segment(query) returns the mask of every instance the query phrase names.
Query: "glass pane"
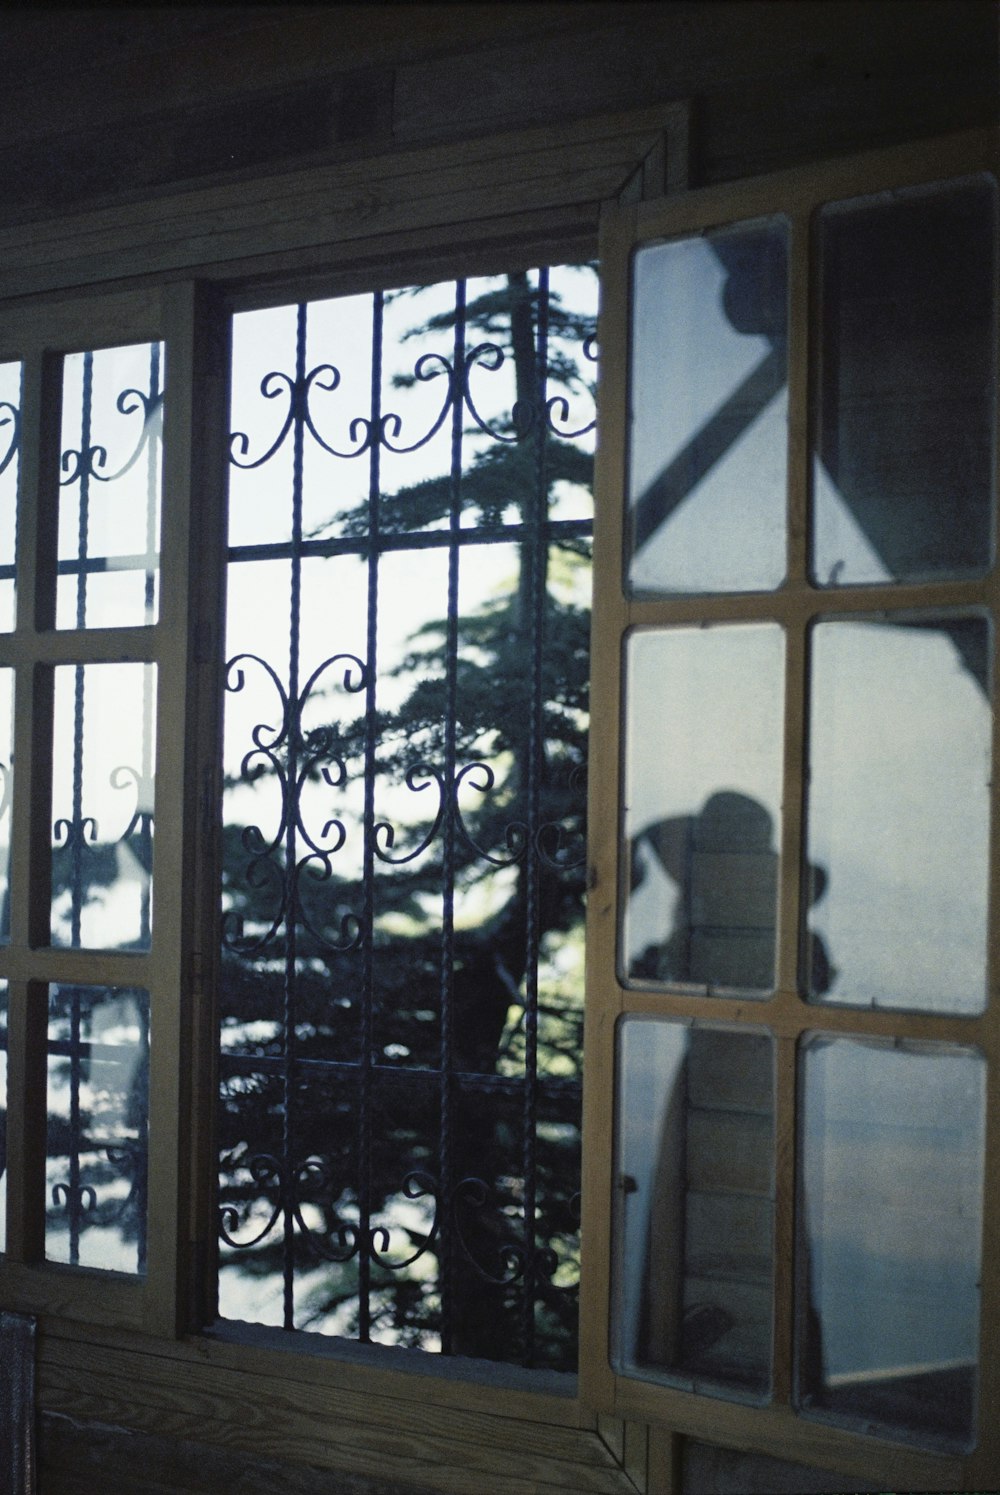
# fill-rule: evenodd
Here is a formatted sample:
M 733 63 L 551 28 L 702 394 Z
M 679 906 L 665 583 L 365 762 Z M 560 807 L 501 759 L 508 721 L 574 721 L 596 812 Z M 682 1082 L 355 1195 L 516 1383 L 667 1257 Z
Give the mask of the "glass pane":
M 624 830 L 629 853 L 628 898 L 624 916 L 620 959 L 629 980 L 763 991 L 773 987 L 781 800 L 784 636 L 778 625 L 760 624 L 634 632 L 628 637 Z
M 224 765 L 220 1307 L 225 1316 L 371 1341 L 571 1371 L 576 1366 L 584 908 L 583 830 L 592 516 L 594 266 L 546 268 L 246 314 L 236 319 L 233 365 Z
M 992 498 L 996 377 L 995 253 L 996 183 L 984 177 L 969 182 L 829 205 L 819 215 L 823 324 L 816 418 L 813 557 L 814 577 L 823 585 L 961 577 L 986 571 L 993 556 Z
M 930 618 L 897 622 L 834 621 L 817 625 L 812 632 L 808 833 L 810 869 L 806 988 L 822 1001 L 959 1013 L 982 1012 L 986 999 L 986 940 L 991 739 L 989 672 L 990 627 L 984 618 Z
M 20 442 L 21 364 L 15 362 L 0 363 L 0 632 L 13 630 L 15 597 L 14 578 L 17 490 Z
M 143 1274 L 146 1264 L 149 1027 L 148 994 L 140 989 L 69 985 L 51 987 L 49 1000 L 46 1254 L 49 1259 L 88 1267 Z
M 705 1390 L 725 1389 L 763 1399 L 770 1389 L 774 1200 L 773 1041 L 764 1033 L 691 1026 L 654 1018 L 628 1017 L 620 1023 L 618 1057 L 613 1355 L 616 1368 L 632 1375 Z
M 57 597 L 57 627 L 68 628 L 141 625 L 156 622 L 161 485 L 162 346 L 154 343 L 68 355 L 63 364 L 62 444 Z
M 14 671 L 9 668 L 0 668 L 0 944 L 7 944 L 10 936 L 10 910 L 9 901 L 11 816 L 13 779 L 13 713 Z
M 6 1149 L 8 1022 L 8 985 L 4 979 L 0 984 L 0 1251 L 5 1250 L 6 1240 Z
M 801 1404 L 835 1416 L 957 1448 L 969 1447 L 973 1437 L 977 1362 L 986 1064 L 976 1051 L 923 1044 L 813 1036 L 802 1052 L 801 1268 L 798 1313 L 798 1387 Z
M 55 673 L 53 792 L 52 942 L 58 946 L 147 949 L 150 945 L 154 770 L 155 665 L 136 663 L 59 666 Z
M 786 573 L 785 533 L 787 441 L 787 228 L 782 221 L 749 224 L 696 238 L 646 245 L 636 252 L 633 269 L 629 469 L 629 589 L 640 594 L 660 594 L 768 590 L 778 586 Z

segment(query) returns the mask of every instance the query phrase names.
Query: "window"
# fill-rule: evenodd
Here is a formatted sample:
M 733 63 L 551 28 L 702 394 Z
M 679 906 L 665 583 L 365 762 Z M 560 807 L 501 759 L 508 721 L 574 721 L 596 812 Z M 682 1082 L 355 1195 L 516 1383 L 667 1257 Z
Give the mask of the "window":
M 46 1405 L 147 1427 L 177 1403 L 194 1437 L 263 1451 L 289 1431 L 299 1458 L 457 1486 L 470 1468 L 481 1480 L 625 1491 L 628 1467 L 671 1489 L 682 1440 L 774 1456 L 896 1486 L 989 1485 L 997 1468 L 997 1132 L 986 1106 L 999 1060 L 991 900 L 995 647 L 995 194 L 987 143 L 973 137 L 623 206 L 604 214 L 599 442 L 596 454 L 587 865 L 581 864 L 582 618 L 590 523 L 584 403 L 591 304 L 560 267 L 594 258 L 596 200 L 630 196 L 622 189 L 663 128 L 662 117 L 524 134 L 477 236 L 441 216 L 483 213 L 481 180 L 465 159 L 413 152 L 406 225 L 382 235 L 339 214 L 354 178 L 287 174 L 263 195 L 198 188 L 159 243 L 125 216 L 99 253 L 73 259 L 73 236 L 25 269 L 0 323 L 0 977 L 6 985 L 7 1176 L 1 1291 L 9 1306 L 45 1315 Z M 573 1365 L 578 1077 L 570 1040 L 587 889 L 579 1378 L 545 1373 Z M 533 353 L 523 362 L 475 347 L 488 298 L 525 295 L 532 310 Z M 430 204 L 422 174 L 446 164 L 476 180 L 457 208 Z M 481 994 L 500 981 L 487 1018 L 464 1026 L 455 1017 L 460 983 Z M 403 1422 L 427 1438 L 425 1459 L 385 1452 Z M 489 479 L 525 456 L 528 480 L 494 500 Z M 198 213 L 247 212 L 224 236 L 198 229 Z M 327 639 L 318 618 L 341 608 L 355 635 Z M 501 950 L 501 925 L 516 908 L 520 951 Z M 394 339 L 388 329 L 424 327 L 439 343 Z M 556 324 L 566 308 L 582 313 L 563 345 Z M 546 756 L 522 754 L 521 732 L 547 741 Z M 522 679 L 499 663 L 529 649 Z
M 580 1068 L 582 1057 L 584 812 L 596 274 L 587 266 L 558 267 L 241 313 L 234 321 L 227 609 L 220 1084 L 221 1317 L 565 1370 L 575 1370 L 578 1269 Z
M 586 1140 L 608 1163 L 606 1248 L 590 1282 L 609 1305 L 608 1340 L 593 1344 L 593 1383 L 609 1408 L 665 1418 L 696 1436 L 715 1428 L 787 1455 L 820 1442 L 849 1456 L 851 1435 L 887 1440 L 884 1480 L 899 1447 L 990 1459 L 989 1265 L 983 1258 L 987 1075 L 997 1060 L 996 1014 L 991 1011 L 990 824 L 992 796 L 997 390 L 997 188 L 994 176 L 924 172 L 917 178 L 788 178 L 724 208 L 721 194 L 623 212 L 609 231 L 604 277 L 630 287 L 601 343 L 612 368 L 601 395 L 627 414 L 602 454 L 605 488 L 625 493 L 624 526 L 596 534 L 595 723 L 621 699 L 622 740 L 595 732 L 598 782 L 621 776 L 619 823 L 599 837 L 588 1000 L 598 1007 L 602 1075 L 616 1095 L 613 1129 L 593 1105 Z

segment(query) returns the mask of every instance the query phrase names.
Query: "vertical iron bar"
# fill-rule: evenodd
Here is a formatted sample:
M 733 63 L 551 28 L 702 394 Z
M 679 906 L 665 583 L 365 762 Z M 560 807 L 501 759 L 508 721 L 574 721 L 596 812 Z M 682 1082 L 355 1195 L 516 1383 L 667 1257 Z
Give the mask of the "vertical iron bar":
M 149 1106 L 149 1029 L 150 1025 L 149 998 L 148 993 L 139 1004 L 139 1064 L 140 1088 L 137 1100 L 137 1149 L 135 1187 L 135 1208 L 137 1224 L 137 1273 L 144 1276 L 147 1268 L 148 1240 L 148 1194 Z
M 148 433 L 147 446 L 147 493 L 146 516 L 146 563 L 144 597 L 144 622 L 149 625 L 156 621 L 154 611 L 158 557 L 157 509 L 160 442 L 155 439 L 155 416 L 147 412 L 147 421 L 154 423 L 154 430 Z M 161 396 L 160 381 L 161 348 L 155 340 L 150 347 L 149 399 L 148 412 L 158 411 Z
M 146 800 L 139 805 L 138 829 L 140 840 L 140 862 L 144 872 L 140 896 L 140 948 L 149 948 L 151 941 L 152 807 L 152 752 L 154 737 L 154 667 L 148 663 L 143 669 L 142 732 L 140 779 L 140 793 Z M 144 623 L 149 626 L 155 623 L 155 588 L 158 544 L 157 517 L 160 459 L 160 442 L 155 438 L 155 427 L 147 432 L 146 511 L 146 565 L 144 591 Z M 136 1195 L 137 1269 L 140 1274 L 145 1273 L 147 1254 L 148 1123 L 148 1083 L 145 1101 L 137 1120 Z M 161 351 L 159 342 L 150 344 L 149 411 L 156 411 L 161 394 L 160 383 Z M 139 1010 L 141 1062 L 148 1077 L 149 1052 L 149 1013 L 147 1003 Z
M 142 731 L 140 779 L 140 792 L 146 799 L 145 808 L 140 802 L 138 824 L 141 863 L 145 874 L 141 887 L 140 912 L 140 948 L 149 948 L 151 936 L 151 886 L 152 844 L 151 805 L 148 798 L 152 792 L 152 770 L 154 667 L 147 664 L 143 670 Z M 159 467 L 159 443 L 150 431 L 147 444 L 146 561 L 144 596 L 144 622 L 147 626 L 155 623 L 155 557 L 157 541 L 156 516 Z M 154 409 L 160 393 L 160 346 L 155 341 L 150 347 L 149 408 Z
M 459 536 L 460 532 L 463 419 L 464 412 L 460 381 L 465 359 L 466 287 L 465 279 L 456 282 L 453 364 L 455 381 L 452 405 L 446 643 L 445 654 L 446 683 L 442 783 L 445 798 L 442 825 L 442 932 L 440 978 L 441 988 L 440 1161 L 441 1229 L 440 1262 L 441 1315 L 441 1352 L 452 1353 L 454 1296 L 454 1245 L 451 1224 L 451 1205 L 455 1186 L 453 1145 L 454 1103 L 452 1071 L 454 1063 L 454 926 L 456 745 L 458 627 Z
M 82 809 L 84 708 L 84 665 L 78 664 L 74 671 L 74 729 L 71 827 L 71 945 L 78 948 L 81 944 L 84 823 Z M 70 1148 L 68 1194 L 70 1263 L 78 1264 L 81 1225 L 80 1154 L 80 1084 L 81 997 L 75 985 L 71 990 L 70 1073 Z M 82 630 L 86 625 L 88 543 L 93 384 L 93 352 L 87 351 L 83 355 L 78 533 L 76 627 Z
M 538 1006 L 539 881 L 541 869 L 537 844 L 540 815 L 540 781 L 543 751 L 543 637 L 547 571 L 547 489 L 546 456 L 547 421 L 546 398 L 548 340 L 548 269 L 539 269 L 538 290 L 536 385 L 534 400 L 535 457 L 533 502 L 526 541 L 529 569 L 528 585 L 531 647 L 527 783 L 529 842 L 526 851 L 525 1007 L 525 1073 L 523 1119 L 524 1226 L 525 1264 L 522 1316 L 523 1357 L 525 1365 L 533 1364 L 535 1344 L 535 1300 L 537 1288 L 537 1259 L 535 1233 L 537 1200 Z
M 286 923 L 283 1000 L 284 1045 L 281 1180 L 283 1216 L 283 1322 L 286 1330 L 294 1329 L 294 1176 L 293 1163 L 294 1131 L 293 1120 L 295 1060 L 297 926 L 299 912 L 296 881 L 298 800 L 297 787 L 300 734 L 299 679 L 301 593 L 304 414 L 307 306 L 301 302 L 297 309 L 296 340 L 296 364 L 293 401 L 292 546 L 290 588 L 290 622 L 286 744 L 285 833 Z
M 364 1344 L 371 1339 L 371 1242 L 372 1069 L 373 1057 L 375 878 L 374 860 L 378 615 L 379 591 L 381 392 L 384 297 L 381 291 L 373 294 L 369 428 L 368 569 L 366 650 L 364 808 L 363 815 L 363 908 L 362 921 L 364 957 L 361 1024 L 361 1047 L 358 1086 L 358 1338 Z

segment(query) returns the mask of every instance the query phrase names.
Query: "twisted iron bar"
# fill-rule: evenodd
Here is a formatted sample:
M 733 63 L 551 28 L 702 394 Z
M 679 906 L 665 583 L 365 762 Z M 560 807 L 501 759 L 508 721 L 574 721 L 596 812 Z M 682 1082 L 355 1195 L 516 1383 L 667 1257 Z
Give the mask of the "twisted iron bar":
M 253 1182 L 270 1195 L 267 1220 L 248 1237 L 241 1240 L 237 1233 L 244 1223 L 239 1206 L 231 1203 L 220 1206 L 220 1239 L 233 1250 L 246 1251 L 261 1245 L 273 1231 L 287 1207 L 293 1215 L 299 1235 L 315 1257 L 341 1266 L 364 1251 L 368 1259 L 390 1272 L 407 1269 L 437 1248 L 443 1210 L 440 1184 L 430 1173 L 415 1168 L 403 1177 L 399 1191 L 407 1200 L 432 1199 L 434 1211 L 419 1246 L 395 1260 L 391 1255 L 394 1227 L 413 1235 L 410 1229 L 379 1224 L 364 1232 L 358 1224 L 338 1219 L 323 1233 L 307 1222 L 303 1210 L 310 1204 L 329 1211 L 335 1194 L 335 1177 L 329 1160 L 312 1156 L 286 1170 L 274 1154 L 257 1154 L 245 1164 Z M 545 1278 L 556 1291 L 567 1293 L 577 1290 L 578 1282 L 556 1284 L 553 1280 L 562 1263 L 551 1245 L 529 1247 L 521 1240 L 507 1239 L 495 1248 L 501 1269 L 498 1273 L 478 1256 L 462 1228 L 462 1211 L 482 1219 L 492 1210 L 492 1219 L 505 1229 L 510 1223 L 495 1202 L 492 1191 L 483 1179 L 470 1175 L 455 1185 L 448 1211 L 464 1258 L 482 1281 L 504 1287 L 522 1278 L 530 1261 L 535 1274 Z M 574 1201 L 579 1219 L 579 1194 L 569 1204 L 571 1215 Z
M 569 430 L 562 428 L 559 423 L 569 421 L 570 409 L 569 402 L 565 396 L 555 395 L 546 400 L 547 424 L 552 433 L 566 440 L 573 440 L 590 433 L 596 426 L 596 410 L 593 417 L 582 426 Z M 592 336 L 584 340 L 582 350 L 584 358 L 596 365 L 598 357 L 596 337 Z
M 278 433 L 261 455 L 252 457 L 249 436 L 231 433 L 230 458 L 236 468 L 260 468 L 293 435 L 291 660 L 288 689 L 258 656 L 240 655 L 227 666 L 226 690 L 242 690 L 250 659 L 271 676 L 282 711 L 277 726 L 257 723 L 239 772 L 246 783 L 270 774 L 280 795 L 280 826 L 271 841 L 257 824 L 242 829 L 247 885 L 274 886 L 278 910 L 261 939 L 233 938 L 230 922 L 226 942 L 246 955 L 262 948 L 286 920 L 284 1093 L 287 1100 L 279 1155 L 259 1154 L 251 1162 L 251 1175 L 268 1195 L 265 1224 L 241 1242 L 241 1209 L 228 1203 L 219 1217 L 223 1239 L 240 1251 L 266 1239 L 284 1221 L 285 1324 L 292 1323 L 293 1231 L 319 1255 L 338 1262 L 358 1257 L 358 1336 L 364 1341 L 370 1333 L 370 1262 L 397 1271 L 437 1248 L 442 1305 L 441 1348 L 448 1352 L 450 1287 L 456 1250 L 482 1280 L 495 1285 L 523 1281 L 522 1319 L 531 1318 L 539 1286 L 575 1291 L 552 1280 L 567 1260 L 535 1238 L 534 1139 L 538 1085 L 532 1028 L 524 1087 L 524 1222 L 515 1239 L 500 1196 L 480 1177 L 455 1178 L 452 1149 L 454 1069 L 450 1019 L 454 969 L 452 909 L 456 838 L 476 857 L 498 869 L 528 859 L 528 930 L 538 932 L 538 870 L 564 872 L 582 863 L 570 817 L 545 821 L 538 803 L 542 766 L 536 768 L 524 819 L 510 819 L 498 834 L 499 845 L 481 846 L 458 806 L 464 786 L 486 796 L 497 791 L 497 774 L 487 762 L 455 762 L 458 541 L 460 537 L 463 413 L 468 410 L 475 431 L 509 444 L 534 435 L 535 506 L 522 524 L 529 548 L 527 597 L 534 622 L 532 652 L 533 708 L 531 731 L 536 748 L 543 729 L 539 659 L 547 558 L 535 554 L 548 532 L 544 445 L 548 434 L 571 440 L 593 429 L 593 421 L 572 430 L 570 401 L 560 394 L 546 398 L 544 307 L 539 312 L 536 379 L 526 379 L 516 359 L 518 394 L 509 415 L 492 424 L 478 407 L 472 376 L 500 372 L 507 356 L 495 341 L 465 349 L 464 282 L 457 286 L 454 355 L 424 354 L 404 382 L 444 380 L 443 398 L 430 424 L 413 440 L 404 439 L 404 417 L 381 406 L 381 296 L 373 297 L 373 345 L 370 413 L 349 422 L 349 451 L 327 440 L 315 417 L 314 392 L 334 393 L 342 380 L 332 363 L 305 372 L 305 305 L 299 305 L 295 378 L 274 370 L 260 382 L 266 400 L 288 400 Z M 297 1152 L 287 1099 L 299 1070 L 295 1049 L 295 928 L 306 928 L 321 947 L 352 948 L 374 927 L 373 885 L 378 863 L 397 868 L 413 862 L 440 838 L 442 846 L 440 1181 L 417 1171 L 405 1175 L 404 1197 L 434 1199 L 434 1213 L 426 1238 L 393 1262 L 393 1229 L 373 1217 L 372 1142 L 372 1015 L 376 998 L 369 937 L 362 976 L 356 1196 L 358 1223 L 338 1221 L 319 1232 L 309 1221 L 309 1204 L 328 1210 L 335 1191 L 331 1164 L 313 1156 L 292 1167 Z M 297 685 L 303 439 L 306 430 L 321 449 L 341 458 L 369 455 L 368 527 L 355 552 L 367 561 L 369 576 L 367 670 L 357 688 L 365 690 L 365 810 L 363 819 L 364 913 L 342 915 L 342 944 L 330 946 L 308 922 L 304 887 L 333 878 L 333 858 L 348 840 L 344 821 L 333 815 L 318 831 L 303 822 L 304 786 L 319 776 L 330 789 L 344 789 L 348 774 L 332 728 L 302 739 Z M 445 714 L 446 742 L 440 765 L 419 760 L 405 768 L 405 788 L 435 801 L 421 831 L 406 821 L 406 846 L 399 825 L 375 817 L 375 674 L 379 559 L 381 554 L 379 452 L 412 453 L 440 432 L 450 413 L 452 444 L 449 520 L 449 707 Z M 463 1226 L 490 1219 L 492 1237 L 507 1236 L 488 1261 Z M 529 1002 L 537 1003 L 537 978 L 528 973 Z M 539 278 L 539 303 L 548 301 L 545 271 Z M 295 857 L 296 836 L 305 842 L 306 855 Z M 587 339 L 583 355 L 593 361 L 593 339 Z
M 128 416 L 142 408 L 143 423 L 138 441 L 131 454 L 119 468 L 112 472 L 102 471 L 108 460 L 107 448 L 100 444 L 92 444 L 86 439 L 78 449 L 68 447 L 61 455 L 61 467 L 66 476 L 60 480 L 60 486 L 69 486 L 85 477 L 106 483 L 117 481 L 133 468 L 146 448 L 158 436 L 163 402 L 163 392 L 148 394 L 132 387 L 121 391 L 116 400 L 116 407 L 122 415 Z
M 380 1224 L 365 1231 L 357 1224 L 336 1219 L 326 1232 L 319 1232 L 305 1219 L 304 1208 L 311 1204 L 326 1210 L 331 1208 L 335 1190 L 335 1176 L 328 1160 L 311 1156 L 286 1169 L 274 1154 L 259 1154 L 248 1160 L 247 1167 L 253 1181 L 263 1189 L 273 1188 L 273 1201 L 267 1221 L 250 1238 L 240 1240 L 236 1234 L 242 1223 L 238 1207 L 228 1203 L 220 1208 L 220 1238 L 234 1250 L 243 1251 L 260 1245 L 270 1234 L 287 1209 L 293 1217 L 298 1234 L 315 1257 L 337 1264 L 345 1264 L 364 1250 L 368 1258 L 387 1270 L 400 1271 L 412 1265 L 433 1248 L 439 1229 L 439 1190 L 436 1181 L 423 1170 L 410 1170 L 402 1180 L 400 1192 L 409 1200 L 434 1199 L 434 1213 L 422 1244 L 399 1259 L 391 1259 L 392 1229 Z
M 294 742 L 299 746 L 301 716 L 320 679 L 335 666 L 343 665 L 342 688 L 352 695 L 364 690 L 367 678 L 365 666 L 356 655 L 341 652 L 327 658 L 315 669 L 293 700 L 274 669 L 258 655 L 247 652 L 234 656 L 226 665 L 225 690 L 237 694 L 246 687 L 246 664 L 259 665 L 276 692 L 280 707 L 279 726 L 259 721 L 250 732 L 253 745 L 241 759 L 240 777 L 251 785 L 267 773 L 273 774 L 279 790 L 280 810 L 276 832 L 268 839 L 257 823 L 243 827 L 240 840 L 249 858 L 243 873 L 249 889 L 262 893 L 270 883 L 278 895 L 278 907 L 264 931 L 248 941 L 244 938 L 240 916 L 230 909 L 223 917 L 223 943 L 244 956 L 262 950 L 288 920 L 297 919 L 323 949 L 340 953 L 357 947 L 361 937 L 361 921 L 353 913 L 342 916 L 339 940 L 332 941 L 316 929 L 309 919 L 299 890 L 306 871 L 314 881 L 325 881 L 332 876 L 332 857 L 346 845 L 347 829 L 340 817 L 329 817 L 317 838 L 304 820 L 301 791 L 316 771 L 330 789 L 343 788 L 347 781 L 347 764 L 331 752 L 328 728 L 321 731 L 310 752 L 305 752 L 291 781 L 281 753 Z M 290 867 L 284 867 L 278 859 L 291 824 L 310 850 Z
M 522 860 L 528 847 L 532 847 L 538 860 L 551 871 L 561 872 L 571 870 L 581 865 L 585 859 L 585 845 L 574 858 L 561 853 L 567 831 L 565 826 L 556 821 L 542 822 L 533 829 L 523 820 L 508 821 L 503 834 L 507 855 L 497 855 L 486 850 L 473 836 L 461 811 L 458 797 L 464 782 L 485 796 L 495 789 L 496 777 L 492 766 L 478 759 L 457 772 L 454 783 L 455 812 L 457 824 L 464 840 L 474 854 L 498 868 L 508 867 Z M 582 766 L 576 764 L 570 778 L 571 786 L 577 781 Z M 547 838 L 555 850 L 549 850 L 545 844 Z M 481 774 L 482 782 L 477 782 L 475 776 Z
M 0 476 L 11 463 L 20 446 L 21 422 L 20 409 L 8 401 L 0 401 L 0 429 L 10 426 L 9 439 L 7 447 L 0 457 Z
M 132 1210 L 139 1196 L 147 1152 L 140 1142 L 128 1141 L 103 1145 L 102 1149 L 107 1160 L 122 1176 L 129 1179 L 128 1193 L 122 1198 L 100 1201 L 94 1184 L 57 1182 L 51 1187 L 52 1206 L 79 1220 L 86 1215 L 93 1217 L 90 1223 L 104 1227 L 120 1223 Z M 85 1136 L 78 1139 L 76 1146 L 81 1154 L 87 1152 L 94 1144 Z
M 59 1182 L 52 1186 L 52 1199 L 54 1207 L 63 1209 L 66 1214 L 80 1216 L 94 1210 L 97 1204 L 96 1191 L 92 1185 L 70 1184 Z
M 395 830 L 388 821 L 378 821 L 373 828 L 373 840 L 375 856 L 380 860 L 397 866 L 412 862 L 428 849 L 436 838 L 441 826 L 444 809 L 444 788 L 442 775 L 430 765 L 422 761 L 410 766 L 405 776 L 406 785 L 412 792 L 421 793 L 432 783 L 437 786 L 438 794 L 437 808 L 430 829 L 416 847 L 404 855 L 393 857 L 389 854 L 395 843 Z M 379 844 L 380 835 L 384 843 L 384 850 Z
M 230 464 L 242 470 L 256 470 L 274 457 L 298 423 L 304 426 L 321 449 L 340 459 L 354 459 L 379 446 L 397 455 L 409 454 L 427 445 L 441 429 L 457 400 L 466 407 L 479 431 L 497 441 L 511 443 L 522 441 L 539 422 L 540 410 L 537 401 L 516 399 L 502 429 L 481 414 L 472 392 L 471 375 L 477 369 L 498 373 L 508 360 L 501 345 L 485 340 L 465 352 L 459 372 L 445 354 L 433 352 L 419 356 L 409 377 L 424 384 L 442 375 L 447 379 L 443 402 L 430 426 L 412 442 L 400 443 L 404 422 L 398 412 L 380 412 L 377 417 L 357 415 L 347 425 L 351 449 L 343 450 L 331 443 L 319 430 L 310 402 L 315 388 L 333 394 L 342 384 L 341 372 L 331 363 L 318 364 L 300 379 L 280 370 L 270 370 L 260 381 L 260 395 L 271 401 L 286 393 L 289 403 L 276 436 L 262 454 L 247 461 L 251 442 L 246 432 L 236 430 L 230 434 Z M 571 407 L 565 395 L 548 398 L 541 407 L 547 429 L 564 440 L 575 439 L 595 429 L 596 417 L 574 429 L 566 429 Z M 596 363 L 596 341 L 590 337 L 583 343 L 583 356 Z M 106 456 L 101 447 L 90 450 Z M 127 391 L 143 400 L 139 391 Z
M 69 848 L 83 848 L 88 840 L 92 844 L 96 844 L 98 833 L 97 821 L 92 817 L 76 817 L 72 818 L 60 817 L 53 822 L 53 843 L 55 847 Z M 66 837 L 60 844 L 60 834 Z

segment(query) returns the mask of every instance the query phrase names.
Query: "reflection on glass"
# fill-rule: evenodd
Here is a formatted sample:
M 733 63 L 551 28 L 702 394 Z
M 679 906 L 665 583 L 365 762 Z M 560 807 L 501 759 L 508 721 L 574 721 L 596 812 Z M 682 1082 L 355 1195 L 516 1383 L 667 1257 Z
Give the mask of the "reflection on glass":
M 985 571 L 993 558 L 992 498 L 996 380 L 996 183 L 983 176 L 970 181 L 827 206 L 819 215 L 822 327 L 814 469 L 813 571 L 821 585 L 961 577 Z
M 628 639 L 624 832 L 629 851 L 628 898 L 623 920 L 622 961 L 629 979 L 764 991 L 773 987 L 781 791 L 784 637 L 778 625 L 756 624 L 634 632 Z
M 815 1036 L 802 1051 L 802 1128 L 800 1300 L 798 1306 L 798 1388 L 800 1403 L 847 1421 L 860 1421 L 954 1448 L 968 1447 L 973 1437 L 978 1333 L 986 1064 L 976 1051 L 926 1044 Z
M 149 947 L 151 931 L 151 890 L 154 780 L 154 721 L 155 665 L 136 663 L 59 666 L 55 671 L 55 716 L 53 774 L 52 939 L 55 945 L 116 949 Z
M 633 1375 L 698 1389 L 725 1389 L 762 1399 L 769 1392 L 772 1327 L 774 1157 L 773 1128 L 773 1041 L 764 1033 L 687 1025 L 655 1018 L 627 1017 L 619 1027 L 616 1154 L 617 1216 L 615 1221 L 613 1355 L 616 1368 Z
M 143 1275 L 146 1265 L 149 1025 L 149 994 L 139 989 L 65 985 L 49 989 L 46 1256 L 53 1261 Z
M 0 632 L 11 631 L 14 626 L 15 587 L 14 580 L 17 488 L 20 444 L 21 364 L 16 362 L 0 363 Z
M 896 623 L 839 621 L 818 624 L 812 632 L 808 854 L 819 865 L 812 878 L 807 988 L 825 1001 L 959 1013 L 981 1012 L 987 999 L 985 982 L 990 759 L 989 626 L 985 619 L 932 617 Z
M 695 238 L 646 245 L 635 254 L 633 273 L 629 470 L 629 588 L 635 592 L 653 594 L 764 590 L 777 588 L 785 574 L 787 367 L 787 227 L 780 221 L 748 224 Z
M 157 621 L 161 483 L 161 445 L 163 350 L 159 343 L 72 354 L 64 358 L 63 373 L 57 605 L 57 626 L 64 628 L 143 625 Z

